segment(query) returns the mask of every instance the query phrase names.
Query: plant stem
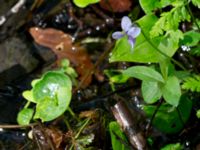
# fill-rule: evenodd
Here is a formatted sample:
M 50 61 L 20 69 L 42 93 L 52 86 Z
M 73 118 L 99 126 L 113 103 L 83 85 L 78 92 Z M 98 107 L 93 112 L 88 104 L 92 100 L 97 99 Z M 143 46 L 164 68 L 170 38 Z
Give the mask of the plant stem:
M 110 82 L 110 87 L 111 85 L 112 92 L 116 91 L 116 89 L 114 83 Z
M 196 25 L 200 33 L 200 27 L 197 22 L 190 8 L 189 3 L 187 3 L 186 6 L 191 17 L 193 21 Z
M 79 123 L 80 120 L 79 119 L 75 114 L 69 106 L 68 109 L 67 109 L 72 117 L 78 121 Z
M 83 126 L 81 126 L 80 130 L 78 132 L 75 136 L 75 140 L 76 139 L 78 138 L 80 134 L 89 122 L 90 121 L 90 117 L 89 119 L 87 119 L 85 123 L 84 122 Z
M 25 104 L 24 108 L 28 108 L 28 106 L 29 106 L 31 102 L 29 101 L 27 101 L 26 106 Z
M 84 122 L 83 126 L 81 126 L 80 130 L 78 132 L 75 136 L 75 139 L 77 139 L 83 130 L 89 122 L 90 121 L 90 117 L 89 119 L 87 119 L 85 123 Z M 70 150 L 72 150 L 74 146 L 74 145 L 73 143 L 69 149 Z
M 172 60 L 172 62 L 173 62 L 178 66 L 185 71 L 187 70 L 182 64 L 174 59 L 167 55 L 158 48 L 157 49 L 157 45 L 156 47 L 145 34 L 141 29 L 141 32 L 145 38 L 154 49 L 155 47 L 155 50 L 164 56 Z
M 184 122 L 183 117 L 178 107 L 176 107 L 177 112 L 181 122 L 184 127 L 185 127 L 185 123 Z
M 163 102 L 163 101 L 162 97 L 161 99 L 158 104 L 158 105 L 153 114 L 149 123 L 146 128 L 146 136 L 148 134 L 150 127 L 151 126 L 156 115 L 160 107 Z
M 68 121 L 65 117 L 64 115 L 63 119 L 69 131 L 70 129 L 71 131 L 71 127 Z

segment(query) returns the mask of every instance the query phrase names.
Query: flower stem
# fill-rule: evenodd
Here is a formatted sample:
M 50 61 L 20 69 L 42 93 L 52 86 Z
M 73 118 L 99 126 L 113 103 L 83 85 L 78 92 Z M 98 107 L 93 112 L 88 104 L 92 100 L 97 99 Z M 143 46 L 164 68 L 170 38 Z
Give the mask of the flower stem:
M 174 65 L 175 64 L 185 71 L 186 71 L 186 68 L 179 62 L 167 55 L 163 52 L 156 46 L 155 46 L 145 34 L 141 29 L 141 32 L 145 38 L 154 49 L 161 54 L 166 57 L 172 60 L 173 63 L 174 61 Z
M 24 108 L 28 108 L 28 106 L 29 106 L 31 102 L 29 100 L 24 107 Z
M 77 139 L 83 130 L 89 122 L 90 121 L 90 117 L 89 119 L 87 119 L 83 125 L 75 136 L 75 139 Z
M 197 22 L 190 8 L 189 3 L 187 3 L 186 6 L 191 17 L 193 22 L 194 22 L 197 27 L 200 33 L 200 27 Z
M 79 119 L 75 114 L 69 106 L 68 109 L 67 109 L 71 116 L 79 122 L 80 120 Z

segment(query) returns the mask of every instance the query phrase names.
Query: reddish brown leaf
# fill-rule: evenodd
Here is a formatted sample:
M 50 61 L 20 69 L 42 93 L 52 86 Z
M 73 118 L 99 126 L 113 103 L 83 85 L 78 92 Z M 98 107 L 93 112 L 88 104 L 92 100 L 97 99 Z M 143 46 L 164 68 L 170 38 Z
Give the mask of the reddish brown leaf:
M 59 30 L 58 30 L 51 28 L 44 29 L 36 27 L 34 27 L 29 29 L 29 31 L 33 38 L 34 38 L 35 42 L 41 45 L 49 48 L 53 50 L 57 56 L 58 60 L 58 63 L 61 59 L 65 58 L 69 59 L 71 63 L 75 66 L 76 70 L 78 73 L 80 77 L 80 81 L 82 80 L 89 71 L 93 70 L 94 66 L 89 56 L 83 47 L 81 47 L 77 45 L 73 45 L 72 42 L 72 37 L 69 35 Z M 87 79 L 84 80 L 82 87 L 84 87 L 88 86 L 91 82 L 92 78 L 92 74 L 89 74 L 87 78 Z
M 100 3 L 100 5 L 103 9 L 115 12 L 120 12 L 129 11 L 132 4 L 132 0 L 101 0 Z

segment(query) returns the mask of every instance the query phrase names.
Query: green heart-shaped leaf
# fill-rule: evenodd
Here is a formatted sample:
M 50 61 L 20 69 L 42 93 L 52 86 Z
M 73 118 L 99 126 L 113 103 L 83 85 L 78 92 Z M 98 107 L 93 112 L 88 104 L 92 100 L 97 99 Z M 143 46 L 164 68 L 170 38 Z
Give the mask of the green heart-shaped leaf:
M 130 77 L 132 77 L 145 81 L 154 81 L 163 82 L 164 84 L 164 80 L 160 73 L 158 72 L 154 69 L 149 67 L 143 66 L 133 66 L 135 67 L 130 67 L 127 69 L 121 72 L 124 74 Z
M 147 81 L 143 81 L 142 84 L 142 94 L 145 102 L 149 104 L 155 103 L 155 102 L 159 100 L 162 94 L 161 91 L 160 87 L 158 83 L 158 82 Z
M 36 108 L 36 113 L 34 117 L 35 119 L 39 118 L 43 121 L 49 121 L 54 119 L 63 114 L 67 109 L 70 103 L 71 97 L 72 84 L 70 78 L 63 73 L 54 71 L 53 71 L 46 73 L 42 78 L 42 79 L 38 81 L 35 85 L 33 89 L 33 96 L 37 103 Z

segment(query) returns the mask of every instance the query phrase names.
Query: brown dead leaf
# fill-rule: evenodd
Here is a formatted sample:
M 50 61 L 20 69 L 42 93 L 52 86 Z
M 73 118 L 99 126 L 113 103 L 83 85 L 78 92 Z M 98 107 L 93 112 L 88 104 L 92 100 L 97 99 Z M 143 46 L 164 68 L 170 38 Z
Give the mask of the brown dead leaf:
M 122 12 L 129 11 L 132 4 L 132 0 L 101 0 L 100 3 L 100 5 L 103 9 L 115 12 Z
M 79 115 L 80 118 L 89 118 L 93 120 L 93 121 L 97 119 L 98 119 L 100 114 L 98 113 L 101 113 L 97 110 L 88 110 L 86 111 L 82 111 Z
M 71 36 L 59 30 L 58 30 L 51 28 L 44 29 L 36 27 L 32 27 L 29 31 L 32 36 L 33 37 L 35 42 L 41 45 L 49 48 L 53 50 L 57 56 L 57 59 L 59 63 L 61 59 L 65 58 L 69 59 L 71 63 L 72 63 L 80 77 L 79 80 L 81 81 L 85 76 L 88 73 L 87 79 L 84 80 L 82 87 L 86 87 L 91 83 L 92 77 L 92 73 L 88 74 L 89 70 L 90 71 L 93 70 L 94 66 L 89 56 L 83 47 L 81 47 L 77 45 L 73 45 Z
M 57 149 L 58 148 L 59 148 L 63 140 L 63 135 L 61 131 L 55 128 L 51 127 L 52 128 L 45 128 L 45 132 L 49 135 L 50 138 L 51 136 L 52 141 Z

